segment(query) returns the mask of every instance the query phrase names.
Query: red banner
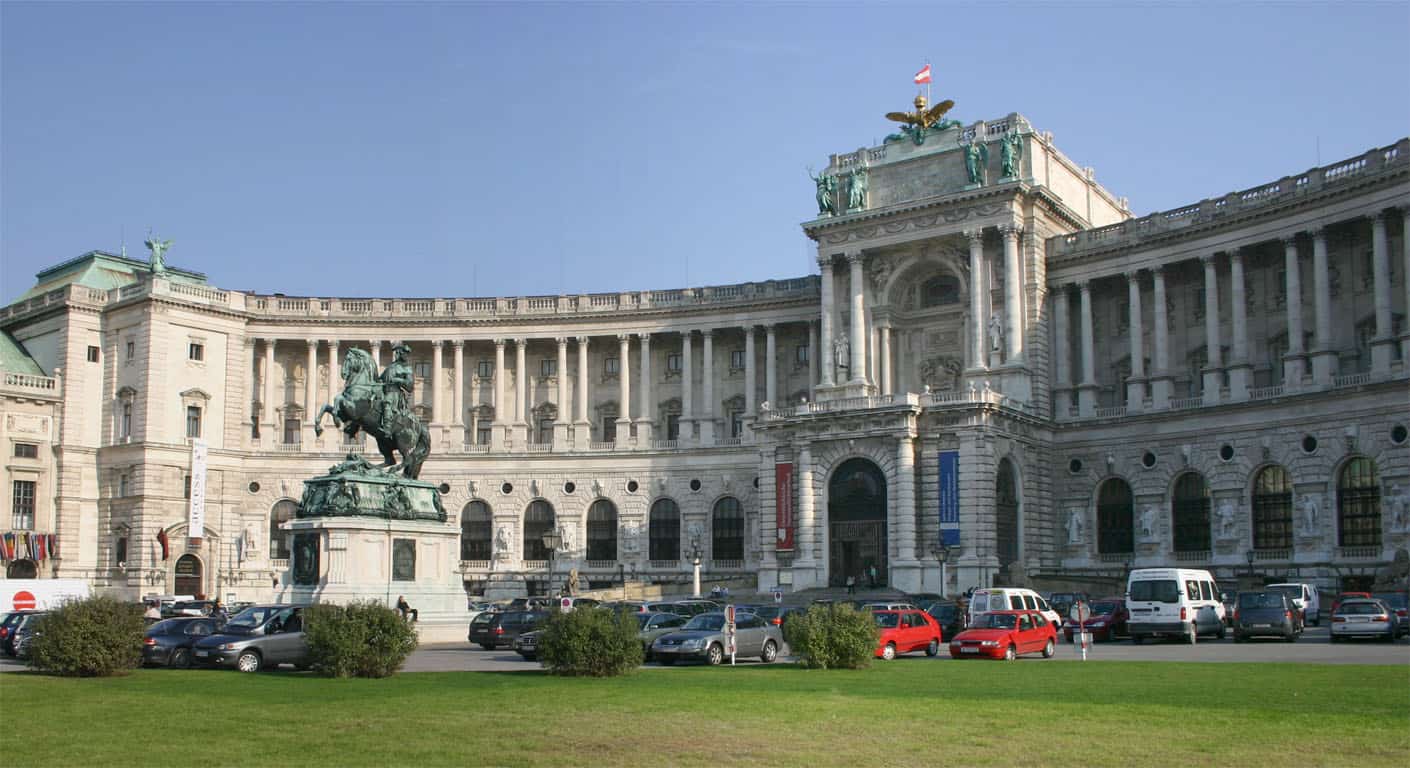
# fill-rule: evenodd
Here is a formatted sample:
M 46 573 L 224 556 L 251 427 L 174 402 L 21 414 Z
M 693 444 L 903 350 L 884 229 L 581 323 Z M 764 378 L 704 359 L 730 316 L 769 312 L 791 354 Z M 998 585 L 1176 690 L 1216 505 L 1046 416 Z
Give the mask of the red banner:
M 776 551 L 794 551 L 795 522 L 793 494 L 793 473 L 794 465 L 790 463 L 777 463 L 776 468 L 775 488 L 777 537 L 776 544 Z

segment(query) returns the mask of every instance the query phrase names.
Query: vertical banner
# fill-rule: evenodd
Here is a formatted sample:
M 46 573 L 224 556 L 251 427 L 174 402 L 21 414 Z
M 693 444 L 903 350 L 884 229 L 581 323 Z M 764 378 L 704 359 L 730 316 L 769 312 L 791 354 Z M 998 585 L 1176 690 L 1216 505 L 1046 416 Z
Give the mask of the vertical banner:
M 794 538 L 795 518 L 793 496 L 793 475 L 794 465 L 790 463 L 776 463 L 775 489 L 777 534 L 776 551 L 791 551 L 795 549 Z
M 200 541 L 204 536 L 204 520 L 208 446 L 204 440 L 192 439 L 188 525 L 188 538 Z
M 957 546 L 960 542 L 960 498 L 958 485 L 959 479 L 958 468 L 959 452 L 954 450 L 939 451 L 939 523 L 941 542 L 948 546 Z

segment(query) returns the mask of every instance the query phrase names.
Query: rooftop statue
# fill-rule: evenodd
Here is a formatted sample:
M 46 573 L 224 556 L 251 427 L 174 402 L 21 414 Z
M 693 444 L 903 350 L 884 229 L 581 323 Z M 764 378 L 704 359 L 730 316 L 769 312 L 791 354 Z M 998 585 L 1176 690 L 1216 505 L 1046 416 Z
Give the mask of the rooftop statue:
M 954 106 L 954 100 L 945 100 L 927 109 L 927 99 L 922 95 L 917 95 L 914 101 L 915 112 L 892 112 L 885 114 L 886 118 L 903 124 L 901 131 L 909 136 L 916 145 L 922 145 L 928 133 L 932 131 L 939 132 L 959 125 L 959 121 L 946 119 L 942 117 Z M 887 141 L 901 139 L 900 135 L 887 136 Z
M 325 405 L 318 413 L 314 426 L 316 435 L 322 435 L 322 418 L 325 413 L 332 415 L 334 427 L 338 427 L 351 439 L 361 431 L 373 436 L 385 461 L 378 469 L 388 472 L 400 470 L 406 478 L 416 479 L 431 446 L 426 425 L 407 407 L 412 385 L 412 371 L 406 359 L 409 348 L 399 343 L 394 349 L 395 360 L 379 375 L 369 353 L 358 348 L 348 349 L 341 368 L 346 387 L 332 404 Z M 395 461 L 394 450 L 401 455 L 401 463 Z
M 960 144 L 965 156 L 965 165 L 969 183 L 973 185 L 983 185 L 985 176 L 985 171 L 989 157 L 987 145 L 976 138 L 968 144 Z
M 837 181 L 836 177 L 825 172 L 820 176 L 814 176 L 809 168 L 809 175 L 816 185 L 816 198 L 819 210 L 819 216 L 831 216 L 837 213 L 836 199 Z
M 849 187 L 848 212 L 867 208 L 868 177 L 868 169 L 861 167 L 855 167 L 849 175 L 850 183 Z
M 1023 147 L 1021 134 L 1014 132 L 1008 132 L 1001 142 L 1002 176 L 1008 178 L 1017 178 L 1019 174 L 1019 164 L 1021 160 Z
M 166 271 L 165 267 L 163 253 L 172 246 L 173 240 L 161 240 L 150 236 L 145 242 L 145 244 L 151 252 L 151 273 L 161 275 Z

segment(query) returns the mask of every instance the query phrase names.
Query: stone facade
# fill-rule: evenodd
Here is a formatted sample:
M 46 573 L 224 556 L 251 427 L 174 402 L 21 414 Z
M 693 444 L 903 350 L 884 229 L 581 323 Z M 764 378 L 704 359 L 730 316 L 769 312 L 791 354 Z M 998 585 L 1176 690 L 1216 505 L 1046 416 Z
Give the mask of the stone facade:
M 1326 582 L 1371 574 L 1407 544 L 1407 416 L 1406 217 L 1410 209 L 1410 141 L 1218 199 L 1138 218 L 1018 114 L 831 157 L 827 171 L 842 179 L 864 167 L 870 184 L 864 205 L 802 225 L 816 246 L 820 276 L 737 285 L 623 293 L 490 298 L 329 298 L 250 294 L 213 288 L 194 272 L 149 273 L 139 261 L 96 252 L 83 258 L 128 276 L 109 286 L 46 272 L 29 295 L 0 311 L 0 324 L 44 372 L 0 389 L 5 416 L 31 411 L 52 421 L 53 439 L 32 467 L 11 462 L 7 484 L 31 471 L 44 489 L 33 527 L 58 534 L 60 553 L 41 575 L 83 578 L 122 595 L 175 591 L 181 557 L 193 555 L 202 592 L 245 600 L 289 595 L 286 518 L 303 485 L 354 449 L 336 429 L 313 434 L 317 412 L 340 391 L 340 355 L 355 346 L 385 364 L 397 340 L 411 345 L 415 406 L 434 443 L 420 478 L 441 485 L 446 509 L 465 534 L 454 570 L 473 591 L 511 584 L 534 591 L 575 568 L 588 582 L 687 581 L 697 552 L 709 577 L 748 577 L 797 589 L 829 583 L 883 562 L 882 581 L 909 590 L 939 591 L 940 452 L 958 451 L 961 544 L 948 553 L 947 590 L 1006 581 L 1114 583 L 1128 566 L 1176 562 L 1213 567 L 1229 579 L 1251 568 Z M 187 535 L 191 437 L 209 444 L 204 537 Z M 778 549 L 777 515 L 779 465 L 788 464 L 793 550 Z M 969 183 L 961 146 L 974 141 L 992 145 L 980 183 Z M 1001 178 L 1000 139 L 1019 136 L 1018 176 Z M 565 545 L 550 555 L 539 537 L 561 527 Z

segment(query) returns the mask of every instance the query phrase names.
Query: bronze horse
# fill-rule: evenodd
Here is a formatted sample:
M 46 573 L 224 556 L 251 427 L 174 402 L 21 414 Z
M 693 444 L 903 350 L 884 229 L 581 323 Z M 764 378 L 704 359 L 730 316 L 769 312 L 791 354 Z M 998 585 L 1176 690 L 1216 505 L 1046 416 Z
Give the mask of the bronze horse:
M 335 427 L 339 427 L 350 439 L 361 431 L 373 436 L 385 461 L 381 468 L 391 472 L 400 469 L 406 478 L 416 479 L 430 448 L 429 433 L 424 423 L 412 413 L 404 410 L 390 415 L 389 424 L 384 428 L 380 416 L 384 399 L 382 384 L 375 379 L 376 367 L 367 351 L 352 347 L 347 353 L 341 367 L 345 388 L 332 404 L 325 405 L 318 413 L 314 426 L 316 435 L 322 435 L 322 417 L 326 413 L 331 415 Z M 402 463 L 396 463 L 393 450 L 401 453 Z

